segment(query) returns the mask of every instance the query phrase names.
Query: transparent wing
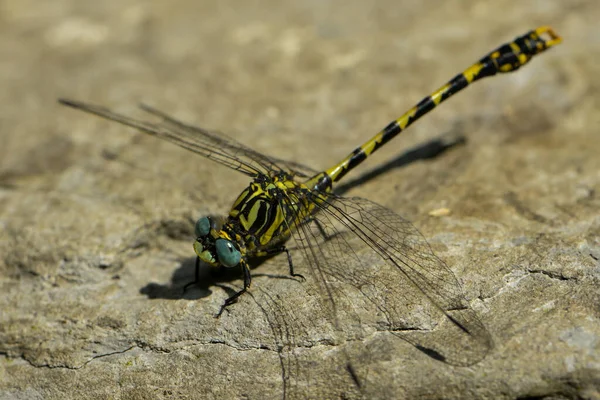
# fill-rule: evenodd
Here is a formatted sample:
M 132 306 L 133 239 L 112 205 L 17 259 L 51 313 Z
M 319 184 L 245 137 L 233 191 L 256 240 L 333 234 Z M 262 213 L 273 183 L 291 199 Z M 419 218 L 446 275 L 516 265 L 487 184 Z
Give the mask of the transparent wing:
M 433 357 L 453 365 L 471 365 L 483 359 L 492 346 L 491 337 L 472 309 L 467 304 L 460 284 L 453 273 L 433 252 L 426 240 L 412 224 L 389 209 L 362 198 L 346 198 L 328 194 L 311 192 L 312 200 L 319 210 L 309 219 L 296 227 L 295 240 L 309 261 L 312 280 L 328 306 L 336 325 L 345 332 L 357 327 L 370 326 L 372 330 L 391 332 Z
M 297 294 L 308 300 L 301 305 L 289 301 L 289 292 L 284 296 L 277 294 L 270 281 L 266 287 L 255 286 L 253 291 L 249 293 L 263 313 L 270 328 L 281 366 L 282 398 L 287 400 L 319 398 L 324 399 L 356 399 L 363 398 L 359 389 L 346 369 L 347 359 L 343 351 L 336 351 L 330 334 L 332 330 L 328 318 L 321 318 L 321 307 L 319 300 L 311 302 L 303 284 L 291 285 L 290 290 L 299 292 L 290 295 Z M 323 347 L 329 351 L 322 351 Z
M 141 109 L 161 119 L 157 123 L 135 119 L 113 112 L 106 108 L 82 102 L 64 99 L 59 99 L 60 103 L 137 129 L 151 135 L 156 136 L 233 169 L 254 177 L 258 174 L 271 175 L 285 170 L 290 176 L 306 177 L 316 173 L 311 169 L 297 163 L 285 161 L 263 155 L 220 133 L 210 131 L 181 122 L 157 110 L 146 105 L 140 105 Z

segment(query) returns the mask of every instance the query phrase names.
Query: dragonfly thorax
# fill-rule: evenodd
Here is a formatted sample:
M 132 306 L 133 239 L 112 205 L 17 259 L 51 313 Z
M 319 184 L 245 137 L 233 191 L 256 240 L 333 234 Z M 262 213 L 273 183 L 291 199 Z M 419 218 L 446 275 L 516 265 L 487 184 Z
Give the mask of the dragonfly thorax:
M 296 223 L 307 215 L 309 206 L 305 198 L 307 188 L 304 184 L 296 182 L 289 176 L 283 173 L 272 178 L 262 175 L 257 178 L 238 196 L 229 213 L 228 225 L 238 228 L 237 233 L 243 238 L 248 249 L 252 251 L 281 244 L 288 239 L 291 233 L 291 229 Z

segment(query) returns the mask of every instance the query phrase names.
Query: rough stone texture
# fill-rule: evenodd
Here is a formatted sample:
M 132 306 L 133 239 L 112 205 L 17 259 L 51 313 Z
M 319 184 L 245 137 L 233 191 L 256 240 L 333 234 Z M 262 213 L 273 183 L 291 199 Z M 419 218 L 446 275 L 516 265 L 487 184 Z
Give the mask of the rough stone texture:
M 599 40 L 600 7 L 593 0 L 501 1 L 270 1 L 42 1 L 3 0 L 0 6 L 0 399 L 282 398 L 284 386 L 288 397 L 333 398 L 356 395 L 343 360 L 350 359 L 364 383 L 364 396 L 371 398 L 600 398 L 600 332 L 599 317 L 600 239 Z M 327 167 L 460 70 L 496 46 L 536 26 L 550 24 L 566 41 L 517 73 L 482 81 L 432 113 L 348 176 L 347 183 L 368 176 L 362 184 L 346 186 L 348 194 L 367 197 L 412 220 L 463 283 L 467 298 L 493 337 L 495 347 L 480 364 L 459 368 L 433 359 L 401 340 L 383 332 L 358 341 L 338 335 L 321 319 L 319 299 L 306 285 L 287 278 L 286 257 L 276 257 L 257 267 L 253 290 L 219 319 L 212 318 L 225 298 L 242 283 L 238 276 L 203 277 L 205 285 L 181 295 L 182 286 L 193 277 L 192 219 L 204 214 L 224 214 L 248 178 L 163 142 L 56 104 L 59 96 L 91 101 L 140 116 L 135 104 L 143 100 L 184 120 L 219 129 L 262 152 L 321 168 Z M 465 143 L 430 159 L 419 159 L 407 164 L 393 157 L 447 135 L 464 137 Z M 445 207 L 450 213 L 431 213 Z

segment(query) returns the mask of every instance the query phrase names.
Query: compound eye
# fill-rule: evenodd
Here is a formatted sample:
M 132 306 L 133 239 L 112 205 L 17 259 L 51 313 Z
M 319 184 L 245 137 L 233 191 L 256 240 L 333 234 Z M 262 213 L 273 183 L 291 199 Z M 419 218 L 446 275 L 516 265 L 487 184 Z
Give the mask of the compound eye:
M 195 225 L 195 231 L 196 237 L 203 237 L 209 234 L 210 233 L 211 225 L 210 221 L 208 217 L 203 217 L 199 219 L 198 220 Z
M 241 254 L 239 250 L 237 250 L 231 241 L 224 239 L 219 239 L 215 241 L 215 246 L 218 259 L 221 264 L 226 267 L 234 267 L 238 265 L 241 259 Z

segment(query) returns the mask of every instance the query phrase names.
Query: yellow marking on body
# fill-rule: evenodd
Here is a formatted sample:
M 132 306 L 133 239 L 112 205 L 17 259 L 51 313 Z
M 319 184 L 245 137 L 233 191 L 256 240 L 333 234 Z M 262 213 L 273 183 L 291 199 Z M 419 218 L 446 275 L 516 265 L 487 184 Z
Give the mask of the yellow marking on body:
M 246 222 L 249 224 L 245 226 L 248 231 L 250 227 L 254 225 L 257 219 L 259 211 L 260 211 L 260 206 L 264 203 L 260 201 L 256 201 L 253 205 L 248 214 Z M 240 219 L 244 218 L 244 216 L 243 215 Z M 268 214 L 268 209 L 267 212 Z
M 262 246 L 267 245 L 272 239 L 276 231 L 284 221 L 284 216 L 281 207 L 276 207 L 276 213 L 275 217 L 273 221 L 268 228 L 264 233 L 259 239 Z
M 417 111 L 417 107 L 415 106 L 395 121 L 400 127 L 403 131 L 407 126 L 409 121 L 409 119 L 414 118 L 415 115 Z
M 279 181 L 277 182 L 279 187 L 285 190 L 290 189 L 297 188 L 301 185 L 291 180 L 286 180 L 284 181 Z
M 514 42 L 512 42 L 508 45 L 510 46 L 512 51 L 516 54 L 519 54 L 521 51 L 520 47 Z
M 237 217 L 239 214 L 239 210 L 238 208 L 242 202 L 247 197 L 250 192 L 250 190 L 253 186 L 255 184 L 251 184 L 250 187 L 246 188 L 238 197 L 234 202 L 231 208 L 229 215 L 232 217 Z
M 335 178 L 344 171 L 344 169 L 348 166 L 350 158 L 348 156 L 346 159 L 329 169 L 327 171 L 326 169 L 326 174 L 330 177 L 331 177 L 332 181 L 335 181 Z
M 537 42 L 536 45 L 536 47 L 538 51 L 542 51 L 544 49 L 545 45 L 543 43 Z
M 383 136 L 383 132 L 379 132 L 369 141 L 362 146 L 361 147 L 364 153 L 368 156 L 371 154 L 377 143 L 381 141 Z
M 522 65 L 528 62 L 529 58 L 526 54 L 521 53 L 521 54 L 518 55 L 519 63 Z
M 466 69 L 463 73 L 463 74 L 466 79 L 468 83 L 472 83 L 480 73 L 484 66 L 483 64 L 479 63 L 476 64 Z
M 267 187 L 269 188 L 272 186 L 273 189 L 278 188 L 276 189 L 284 190 L 284 191 L 289 189 L 293 187 L 289 185 L 290 181 L 288 180 L 284 180 L 286 181 L 276 181 L 275 184 L 271 184 Z
M 222 231 L 215 231 L 215 239 L 217 239 L 219 238 L 231 241 L 233 240 L 231 236 L 225 231 L 221 230 Z
M 449 89 L 451 85 L 447 83 L 430 96 L 431 100 L 433 101 L 436 106 L 440 104 L 442 100 L 443 96 Z

